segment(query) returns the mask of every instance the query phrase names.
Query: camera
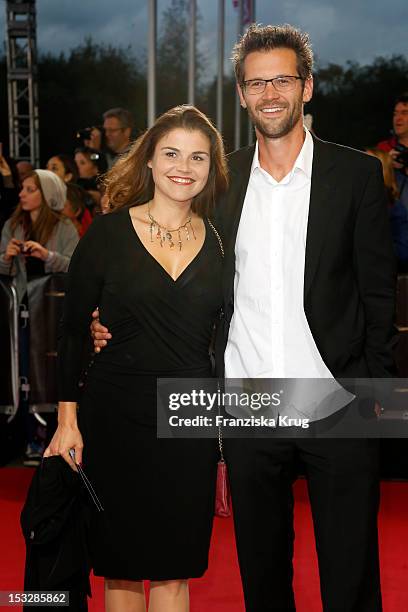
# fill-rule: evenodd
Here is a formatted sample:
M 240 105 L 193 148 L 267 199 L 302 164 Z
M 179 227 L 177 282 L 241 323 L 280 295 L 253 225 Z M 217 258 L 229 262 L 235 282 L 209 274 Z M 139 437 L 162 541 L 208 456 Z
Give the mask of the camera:
M 78 140 L 88 140 L 91 138 L 91 134 L 93 129 L 96 129 L 100 131 L 103 136 L 104 132 L 104 129 L 102 125 L 98 125 L 94 126 L 88 127 L 81 129 L 78 130 L 76 136 Z
M 405 146 L 401 144 L 397 144 L 394 148 L 399 153 L 395 160 L 398 164 L 401 164 L 404 168 L 408 168 L 408 147 Z
M 22 253 L 27 256 L 31 255 L 32 251 L 32 248 L 25 245 L 25 243 L 21 243 L 21 247 L 20 245 L 21 251 Z

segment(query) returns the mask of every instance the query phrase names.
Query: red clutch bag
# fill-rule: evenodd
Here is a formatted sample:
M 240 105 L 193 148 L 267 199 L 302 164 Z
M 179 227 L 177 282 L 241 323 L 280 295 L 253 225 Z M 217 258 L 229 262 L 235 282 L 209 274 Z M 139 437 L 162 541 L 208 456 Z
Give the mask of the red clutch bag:
M 215 501 L 215 516 L 225 518 L 231 516 L 231 502 L 228 478 L 227 467 L 225 462 L 222 458 L 217 465 L 216 494 Z

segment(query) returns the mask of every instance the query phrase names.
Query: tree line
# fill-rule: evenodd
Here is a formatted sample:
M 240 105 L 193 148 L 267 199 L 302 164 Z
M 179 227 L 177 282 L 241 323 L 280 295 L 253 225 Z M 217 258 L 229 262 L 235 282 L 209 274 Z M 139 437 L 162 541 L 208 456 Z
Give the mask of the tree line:
M 76 144 L 75 136 L 78 129 L 101 123 L 101 115 L 108 107 L 121 106 L 132 111 L 136 124 L 135 137 L 146 128 L 147 115 L 146 94 L 146 57 L 136 57 L 129 49 L 96 43 L 90 38 L 69 52 L 57 55 L 49 53 L 39 55 L 38 68 L 41 159 L 43 163 L 53 154 L 72 151 Z M 378 57 L 371 64 L 361 65 L 356 62 L 349 62 L 345 65 L 331 64 L 317 67 L 315 74 L 315 89 L 313 98 L 304 111 L 313 115 L 313 127 L 317 135 L 324 139 L 359 148 L 371 146 L 389 134 L 394 98 L 408 89 L 408 62 L 406 57 L 397 55 L 388 58 Z M 187 55 L 188 41 L 186 0 L 174 0 L 163 15 L 157 53 L 157 110 L 159 114 L 173 106 L 187 101 Z M 197 51 L 197 72 L 196 105 L 216 122 L 216 76 L 208 81 L 208 60 L 203 52 Z M 225 77 L 224 94 L 223 135 L 228 152 L 234 148 L 234 118 L 235 82 L 231 73 Z M 0 59 L 0 138 L 7 151 L 8 137 L 6 61 L 3 55 Z M 248 130 L 246 114 L 241 112 L 243 144 L 246 144 Z M 200 29 L 200 19 L 198 15 L 198 34 Z

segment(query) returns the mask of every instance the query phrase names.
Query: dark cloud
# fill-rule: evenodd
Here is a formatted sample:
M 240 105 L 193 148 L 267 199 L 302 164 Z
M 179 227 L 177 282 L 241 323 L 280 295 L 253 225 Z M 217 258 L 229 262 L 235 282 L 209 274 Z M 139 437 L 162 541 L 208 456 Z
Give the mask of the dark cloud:
M 406 0 L 392 0 L 386 3 L 381 0 L 285 0 L 276 3 L 269 0 L 257 0 L 257 21 L 265 23 L 291 23 L 310 33 L 314 49 L 321 63 L 334 62 L 343 63 L 348 59 L 362 63 L 371 62 L 377 55 L 408 54 L 408 48 L 406 28 L 408 13 Z M 38 46 L 40 50 L 54 52 L 67 51 L 84 41 L 85 36 L 91 35 L 95 41 L 108 43 L 117 46 L 130 47 L 136 53 L 145 52 L 147 32 L 147 0 L 37 0 L 38 20 Z M 197 1 L 201 16 L 199 45 L 208 61 L 208 78 L 215 72 L 217 40 L 217 2 Z M 232 6 L 232 0 L 225 0 L 226 9 L 225 66 L 229 68 L 228 58 L 236 36 L 237 28 L 236 13 Z M 5 2 L 0 2 L 0 29 L 5 32 Z M 170 0 L 158 0 L 159 16 L 169 4 Z
M 258 2 L 258 19 L 265 23 L 274 21 L 280 23 L 289 22 L 309 32 L 312 40 L 314 50 L 322 63 L 330 62 L 343 63 L 349 59 L 362 63 L 371 62 L 373 58 L 379 55 L 407 54 L 408 49 L 406 28 L 408 13 L 406 0 L 392 0 L 386 3 L 381 0 L 310 0 L 306 3 L 302 0 L 285 0 L 279 3 Z

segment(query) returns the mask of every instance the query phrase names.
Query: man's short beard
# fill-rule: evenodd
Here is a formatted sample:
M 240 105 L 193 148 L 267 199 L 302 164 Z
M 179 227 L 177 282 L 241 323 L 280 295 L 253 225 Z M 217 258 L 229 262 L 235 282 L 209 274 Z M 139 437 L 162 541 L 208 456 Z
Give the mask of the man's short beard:
M 254 116 L 252 112 L 248 107 L 248 113 L 252 122 L 259 133 L 267 138 L 276 139 L 281 138 L 289 134 L 302 116 L 303 104 L 302 100 L 297 100 L 295 105 L 292 110 L 292 111 L 284 122 L 279 124 L 275 129 L 266 129 L 264 124 L 255 116 Z

